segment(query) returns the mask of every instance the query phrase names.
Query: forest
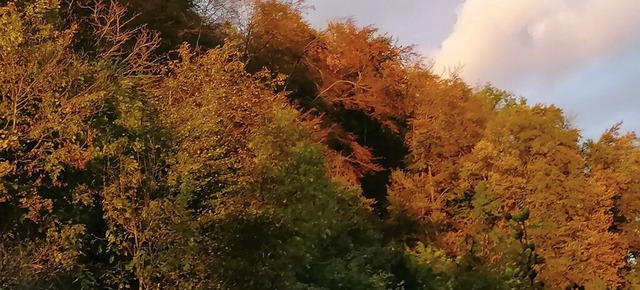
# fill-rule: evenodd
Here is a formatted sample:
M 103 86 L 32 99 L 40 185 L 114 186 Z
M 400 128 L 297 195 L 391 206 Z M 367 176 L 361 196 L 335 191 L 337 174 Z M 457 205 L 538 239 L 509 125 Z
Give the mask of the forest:
M 329 22 L 322 30 L 310 26 L 304 15 L 314 11 L 302 1 L 263 0 L 0 0 L 0 289 L 381 289 L 469 290 L 478 289 L 640 289 L 640 270 L 636 257 L 640 252 L 640 143 L 638 137 L 614 124 L 596 140 L 586 139 L 558 106 L 534 104 L 492 85 L 470 85 L 458 77 L 437 75 L 416 48 L 398 45 L 396 39 L 370 26 L 359 26 L 351 20 Z

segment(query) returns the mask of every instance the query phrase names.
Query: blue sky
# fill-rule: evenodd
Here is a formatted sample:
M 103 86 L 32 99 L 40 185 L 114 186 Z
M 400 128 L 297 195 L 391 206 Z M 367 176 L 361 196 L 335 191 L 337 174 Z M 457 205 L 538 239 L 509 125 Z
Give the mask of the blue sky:
M 527 98 L 532 103 L 554 104 L 562 108 L 587 138 L 598 138 L 602 132 L 617 122 L 623 121 L 623 130 L 640 131 L 640 0 L 520 0 L 516 1 L 488 0 L 306 0 L 307 4 L 315 7 L 307 13 L 308 20 L 316 27 L 322 27 L 329 21 L 352 17 L 361 25 L 373 25 L 397 38 L 401 45 L 415 44 L 423 54 L 435 61 L 434 72 L 443 73 L 445 68 L 462 65 L 462 77 L 472 85 L 490 82 L 496 86 Z

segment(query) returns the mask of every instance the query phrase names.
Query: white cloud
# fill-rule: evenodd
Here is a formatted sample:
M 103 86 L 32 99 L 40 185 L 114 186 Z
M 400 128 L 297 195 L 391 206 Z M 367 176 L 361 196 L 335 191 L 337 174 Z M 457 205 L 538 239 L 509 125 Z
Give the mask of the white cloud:
M 508 89 L 520 89 L 524 86 L 551 85 L 588 63 L 596 61 L 601 57 L 613 53 L 630 45 L 640 37 L 640 0 L 511 0 L 468 0 L 458 7 L 457 20 L 452 33 L 442 42 L 440 50 L 434 56 L 437 70 L 458 65 L 463 65 L 462 77 L 472 83 L 489 81 Z

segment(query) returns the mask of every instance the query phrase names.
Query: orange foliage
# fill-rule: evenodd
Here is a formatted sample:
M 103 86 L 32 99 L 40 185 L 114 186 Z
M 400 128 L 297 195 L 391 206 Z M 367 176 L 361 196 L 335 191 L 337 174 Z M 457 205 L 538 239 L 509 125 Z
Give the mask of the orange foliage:
M 397 131 L 396 119 L 404 115 L 404 102 L 407 79 L 403 62 L 411 52 L 410 48 L 393 46 L 391 38 L 377 35 L 377 29 L 370 27 L 358 28 L 352 21 L 342 23 L 330 23 L 327 29 L 320 33 L 317 40 L 313 42 L 307 50 L 306 63 L 317 76 L 319 92 L 317 97 L 350 110 L 359 110 L 381 122 L 393 131 Z
M 585 162 L 577 145 L 578 135 L 576 130 L 569 129 L 561 111 L 554 107 L 533 106 L 529 107 L 522 103 L 504 109 L 489 123 L 483 140 L 478 143 L 471 158 L 465 162 L 464 175 L 468 182 L 485 181 L 489 187 L 501 200 L 503 212 L 513 212 L 526 207 L 531 209 L 528 236 L 539 245 L 539 252 L 547 261 L 540 268 L 540 277 L 555 288 L 572 282 L 584 284 L 598 277 L 613 286 L 621 283 L 619 272 L 624 265 L 625 250 L 620 235 L 608 231 L 613 219 L 609 211 L 613 205 L 613 196 L 592 187 L 585 175 Z
M 412 109 L 409 121 L 410 130 L 406 136 L 406 142 L 410 149 L 408 169 L 411 174 L 396 171 L 393 176 L 389 194 L 389 198 L 392 204 L 403 207 L 412 215 L 422 218 L 427 218 L 434 222 L 444 222 L 447 218 L 447 203 L 459 195 L 457 184 L 461 162 L 471 151 L 482 136 L 484 124 L 489 116 L 490 112 L 485 100 L 475 97 L 467 86 L 459 80 L 443 80 L 425 71 L 413 71 L 410 94 L 413 98 L 407 107 Z

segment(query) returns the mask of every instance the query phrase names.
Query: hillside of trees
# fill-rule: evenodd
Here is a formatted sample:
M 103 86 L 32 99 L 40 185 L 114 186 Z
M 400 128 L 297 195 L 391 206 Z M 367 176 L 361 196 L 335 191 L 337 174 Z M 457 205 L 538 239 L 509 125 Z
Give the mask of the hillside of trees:
M 0 289 L 398 289 L 459 290 L 488 289 L 640 289 L 640 270 L 635 260 L 640 250 L 640 145 L 638 137 L 614 124 L 596 140 L 585 140 L 559 107 L 534 104 L 493 86 L 473 86 L 456 77 L 435 75 L 415 48 L 399 46 L 393 38 L 351 21 L 332 22 L 319 31 L 304 20 L 303 13 L 314 13 L 302 2 L 271 0 L 0 0 Z

